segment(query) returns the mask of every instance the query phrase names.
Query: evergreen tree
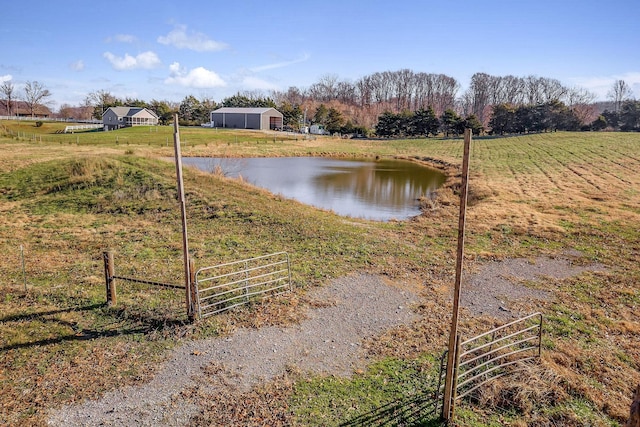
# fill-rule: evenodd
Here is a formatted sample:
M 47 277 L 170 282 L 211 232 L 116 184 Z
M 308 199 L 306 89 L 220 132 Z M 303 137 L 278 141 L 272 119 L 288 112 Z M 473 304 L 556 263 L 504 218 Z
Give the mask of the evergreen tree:
M 460 130 L 460 125 L 461 119 L 456 112 L 451 109 L 446 109 L 442 115 L 440 121 L 440 125 L 442 130 L 446 137 L 453 135 L 458 135 Z
M 605 110 L 602 114 L 602 115 L 605 119 L 608 125 L 614 129 L 618 129 L 620 120 L 619 113 L 615 111 Z
M 322 124 L 325 125 L 327 121 L 328 115 L 328 110 L 324 104 L 320 104 L 316 109 L 316 110 L 313 116 L 313 122 L 318 124 Z
M 624 131 L 640 131 L 640 101 L 626 101 L 622 103 L 620 114 L 620 129 Z
M 193 119 L 196 124 L 209 123 L 211 119 L 211 112 L 217 108 L 216 102 L 211 99 L 206 98 L 198 102 L 193 113 Z
M 435 136 L 439 133 L 440 122 L 435 113 L 435 112 L 431 106 L 429 106 L 426 111 L 425 117 L 426 121 L 426 125 L 425 128 L 426 132 L 426 136 L 433 135 L 431 136 Z
M 336 109 L 332 107 L 328 110 L 325 125 L 326 130 L 331 133 L 339 133 L 345 122 L 344 118 L 340 112 Z
M 303 116 L 302 111 L 299 105 L 293 105 L 289 102 L 285 101 L 277 108 L 283 115 L 283 125 L 288 126 L 298 131 Z
M 276 104 L 272 99 L 259 96 L 249 96 L 238 93 L 230 97 L 226 98 L 222 101 L 222 107 L 247 108 L 276 108 Z
M 416 135 L 416 131 L 414 127 L 414 113 L 406 109 L 396 115 L 396 124 L 395 128 L 396 132 L 396 136 L 412 136 Z
M 606 129 L 608 125 L 606 119 L 603 115 L 599 115 L 590 125 L 591 130 L 598 131 L 600 131 Z
M 388 137 L 395 136 L 397 131 L 397 116 L 389 111 L 385 111 L 382 115 L 379 116 L 377 124 L 375 130 L 377 136 L 384 137 Z
M 489 126 L 491 130 L 491 134 L 498 135 L 503 135 L 512 131 L 512 124 L 515 120 L 515 108 L 509 104 L 497 104 L 492 109 L 492 116 L 489 122 Z
M 179 106 L 178 112 L 179 116 L 179 121 L 181 125 L 185 125 L 187 126 L 196 124 L 196 122 L 198 115 L 198 110 L 200 107 L 200 102 L 194 96 L 190 95 L 185 97 Z
M 160 124 L 164 125 L 168 124 L 172 122 L 173 118 L 174 111 L 173 110 L 166 101 L 152 100 L 149 105 L 149 108 L 156 113 Z
M 482 124 L 474 114 L 471 115 L 464 119 L 464 128 L 468 128 L 472 130 L 472 134 L 477 136 L 481 134 L 484 129 L 483 125 Z

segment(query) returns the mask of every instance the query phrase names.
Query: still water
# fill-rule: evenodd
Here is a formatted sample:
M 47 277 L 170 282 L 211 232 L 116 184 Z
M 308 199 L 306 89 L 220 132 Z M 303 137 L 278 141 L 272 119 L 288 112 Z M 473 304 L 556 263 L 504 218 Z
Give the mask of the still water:
M 384 160 L 350 160 L 313 157 L 261 158 L 232 159 L 226 158 L 193 158 L 182 158 L 185 165 L 195 166 L 202 170 L 212 172 L 218 167 L 229 177 L 241 176 L 245 181 L 266 189 L 275 194 L 294 199 L 306 204 L 333 211 L 339 215 L 383 221 L 394 219 L 405 219 L 420 214 L 418 198 L 423 197 L 432 197 L 435 190 L 444 183 L 446 177 L 440 172 L 409 161 L 382 159 Z

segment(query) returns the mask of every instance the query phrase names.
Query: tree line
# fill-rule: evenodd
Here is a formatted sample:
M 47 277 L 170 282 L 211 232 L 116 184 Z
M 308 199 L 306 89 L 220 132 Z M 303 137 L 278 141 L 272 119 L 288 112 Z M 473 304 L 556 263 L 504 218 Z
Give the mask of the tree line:
M 459 96 L 460 84 L 451 76 L 402 70 L 377 72 L 353 81 L 339 79 L 336 75 L 326 75 L 307 88 L 290 87 L 284 91 L 273 91 L 268 94 L 257 91 L 240 92 L 219 102 L 209 98 L 199 99 L 191 95 L 178 102 L 160 100 L 120 99 L 104 89 L 89 93 L 81 106 L 61 105 L 58 115 L 65 118 L 101 118 L 104 111 L 111 106 L 133 106 L 149 108 L 158 115 L 160 123 L 169 123 L 177 111 L 182 125 L 197 125 L 210 121 L 210 111 L 220 107 L 274 107 L 284 114 L 284 126 L 292 131 L 311 124 L 321 124 L 332 133 L 376 134 L 380 136 L 426 136 L 442 133 L 446 135 L 456 134 L 462 126 L 471 126 L 475 132 L 488 132 L 496 134 L 535 132 L 554 130 L 598 130 L 608 128 L 619 130 L 638 130 L 635 113 L 638 109 L 628 85 L 623 80 L 616 81 L 609 94 L 612 108 L 600 114 L 593 101 L 594 95 L 581 88 L 567 87 L 555 79 L 533 76 L 494 76 L 484 73 L 477 73 L 472 76 L 469 87 Z M 22 97 L 33 113 L 38 105 L 46 105 L 52 94 L 39 82 L 27 82 Z M 0 88 L 1 105 L 9 113 L 17 97 L 12 82 L 4 82 Z
M 406 110 L 399 113 L 386 112 L 381 115 L 375 128 L 375 134 L 380 137 L 428 137 L 442 134 L 446 137 L 462 134 L 466 128 L 472 129 L 473 134 L 478 135 L 483 131 L 483 126 L 473 114 L 462 119 L 454 110 L 450 109 L 445 110 L 439 118 L 432 107 L 425 108 L 427 109 L 422 108 L 414 112 Z
M 597 118 L 597 125 L 594 121 L 594 123 L 598 128 L 593 130 L 602 130 L 608 128 L 615 130 L 628 131 L 640 131 L 640 101 L 632 100 L 622 100 L 618 106 L 618 109 L 606 110 Z

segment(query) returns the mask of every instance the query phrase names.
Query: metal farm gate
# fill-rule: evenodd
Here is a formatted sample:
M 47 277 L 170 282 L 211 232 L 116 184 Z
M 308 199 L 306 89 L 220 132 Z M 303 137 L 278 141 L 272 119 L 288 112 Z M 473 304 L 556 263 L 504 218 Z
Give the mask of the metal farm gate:
M 196 307 L 199 317 L 203 318 L 269 296 L 274 296 L 292 290 L 289 256 L 287 252 L 279 252 L 258 257 L 208 267 L 200 268 L 195 275 L 195 283 Z
M 543 319 L 541 313 L 535 313 L 494 329 L 462 342 L 458 334 L 456 342 L 452 401 L 450 402 L 451 414 L 441 414 L 446 418 L 452 418 L 456 402 L 468 396 L 485 384 L 496 379 L 515 372 L 524 369 L 524 363 L 539 360 L 541 356 L 542 324 Z M 436 396 L 437 406 L 444 388 L 444 373 L 448 351 L 443 354 L 441 361 L 441 374 Z M 443 411 L 446 406 L 443 400 Z

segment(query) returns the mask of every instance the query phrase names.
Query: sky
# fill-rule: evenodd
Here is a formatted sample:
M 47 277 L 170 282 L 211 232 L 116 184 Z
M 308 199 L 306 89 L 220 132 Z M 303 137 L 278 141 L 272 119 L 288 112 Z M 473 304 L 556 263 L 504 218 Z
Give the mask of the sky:
M 565 86 L 583 88 L 595 93 L 597 100 L 605 100 L 615 80 L 624 80 L 632 89 L 634 98 L 640 98 L 640 1 L 636 0 L 460 0 L 456 1 L 440 0 L 335 0 L 313 1 L 298 0 L 156 1 L 143 0 L 90 2 L 75 0 L 31 0 L 28 7 L 18 1 L 2 0 L 0 27 L 0 81 L 11 81 L 19 93 L 27 81 L 38 81 L 51 91 L 54 110 L 63 104 L 80 105 L 90 92 L 107 91 L 118 97 L 179 102 L 188 95 L 218 101 L 243 91 L 285 91 L 290 87 L 307 88 L 325 76 L 335 76 L 340 80 L 355 81 L 371 73 L 404 69 L 453 76 L 465 91 L 473 74 L 481 72 L 497 76 L 534 76 L 558 79 Z

